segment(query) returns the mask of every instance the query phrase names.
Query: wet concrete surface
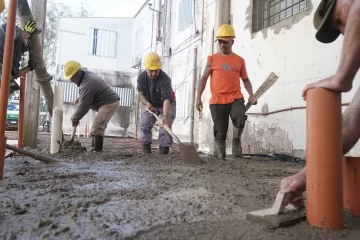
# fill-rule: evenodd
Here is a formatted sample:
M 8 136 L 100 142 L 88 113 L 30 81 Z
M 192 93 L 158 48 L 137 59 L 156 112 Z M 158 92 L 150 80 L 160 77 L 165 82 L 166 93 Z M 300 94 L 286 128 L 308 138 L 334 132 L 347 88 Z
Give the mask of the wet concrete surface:
M 134 140 L 106 138 L 103 153 L 86 152 L 74 149 L 66 149 L 52 157 L 60 159 L 61 163 L 47 164 L 22 156 L 7 158 L 5 166 L 5 177 L 0 183 L 0 239 L 268 239 L 272 238 L 281 240 L 310 239 L 360 239 L 360 220 L 346 215 L 344 231 L 332 231 L 313 228 L 305 221 L 289 227 L 274 229 L 257 222 L 246 220 L 246 212 L 271 207 L 278 191 L 281 178 L 295 173 L 303 167 L 303 163 L 285 162 L 263 158 L 241 159 L 230 159 L 224 163 L 210 156 L 200 155 L 203 162 L 202 166 L 190 166 L 183 163 L 177 150 L 173 149 L 168 156 L 159 155 L 156 150 L 149 156 L 141 155 L 139 144 Z M 37 152 L 49 156 L 50 135 L 40 133 Z M 90 139 L 80 139 L 82 146 L 90 147 Z M 13 133 L 8 133 L 9 140 L 17 136 Z M 134 153 L 132 157 L 120 156 Z

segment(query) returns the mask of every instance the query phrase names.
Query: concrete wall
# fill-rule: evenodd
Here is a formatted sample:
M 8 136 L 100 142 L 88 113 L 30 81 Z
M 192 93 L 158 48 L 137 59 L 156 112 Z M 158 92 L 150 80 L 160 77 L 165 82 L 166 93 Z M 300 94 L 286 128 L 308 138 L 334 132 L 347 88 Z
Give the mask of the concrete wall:
M 232 25 L 234 26 L 237 37 L 233 48 L 234 52 L 240 55 L 245 59 L 249 76 L 255 91 L 272 71 L 280 77 L 275 85 L 261 97 L 257 106 L 253 106 L 249 111 L 249 117 L 242 139 L 244 152 L 249 153 L 272 152 L 293 154 L 304 158 L 306 142 L 305 136 L 306 130 L 306 113 L 305 109 L 289 111 L 263 116 L 251 115 L 250 113 L 260 113 L 267 108 L 269 112 L 294 107 L 307 106 L 301 97 L 301 90 L 308 84 L 334 74 L 338 66 L 343 38 L 342 36 L 332 44 L 322 44 L 315 39 L 315 30 L 313 26 L 313 14 L 320 0 L 309 1 L 309 6 L 308 10 L 281 21 L 270 27 L 255 33 L 251 33 L 252 1 L 248 0 L 241 1 L 231 0 Z M 204 113 L 203 125 L 200 133 L 203 137 L 199 140 L 202 149 L 211 151 L 212 137 L 211 130 L 212 124 L 211 118 L 206 105 Z M 355 80 L 353 89 L 350 93 L 343 94 L 342 99 L 343 103 L 349 102 L 360 84 Z M 228 140 L 228 152 L 230 152 L 231 142 L 231 133 L 229 129 Z M 351 152 L 355 154 L 360 152 L 360 148 L 358 147 Z M 212 25 L 211 19 L 207 19 L 207 25 Z M 244 91 L 246 100 L 249 95 Z M 210 33 L 206 32 L 208 40 Z

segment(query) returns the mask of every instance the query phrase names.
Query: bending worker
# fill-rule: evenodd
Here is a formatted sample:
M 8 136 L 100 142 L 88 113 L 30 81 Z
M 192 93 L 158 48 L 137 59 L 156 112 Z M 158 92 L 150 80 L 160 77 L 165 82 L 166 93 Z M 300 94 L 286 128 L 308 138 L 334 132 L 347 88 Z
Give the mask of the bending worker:
M 118 108 L 120 99 L 117 93 L 111 89 L 109 85 L 95 73 L 81 69 L 80 63 L 73 61 L 68 61 L 64 67 L 64 77 L 74 83 L 79 87 L 79 97 L 77 103 L 76 109 L 71 118 L 72 124 L 73 127 L 77 127 L 80 121 L 87 113 L 91 109 L 97 112 L 91 130 L 90 134 L 92 137 L 92 149 L 97 152 L 102 151 L 103 145 L 104 133 L 108 123 Z
M 10 94 L 17 90 L 21 90 L 19 86 L 15 80 L 22 75 L 26 74 L 31 71 L 35 68 L 33 59 L 32 54 L 29 54 L 28 66 L 19 70 L 21 58 L 24 53 L 28 51 L 28 47 L 26 41 L 26 39 L 30 38 L 34 34 L 38 33 L 38 29 L 36 27 L 36 23 L 29 20 L 24 27 L 20 28 L 17 26 L 15 26 L 15 33 L 13 54 L 12 61 L 12 66 L 10 84 Z M 7 25 L 3 24 L 0 28 L 0 75 L 2 72 L 3 59 L 4 53 L 5 41 L 6 29 Z M 1 76 L 0 79 L 1 81 Z
M 145 56 L 144 63 L 146 70 L 139 74 L 137 82 L 137 88 L 140 100 L 146 107 L 148 109 L 161 117 L 162 124 L 168 125 L 170 129 L 176 116 L 176 102 L 175 95 L 172 89 L 170 77 L 166 73 L 162 71 L 162 64 L 159 55 L 154 52 L 151 52 Z M 150 154 L 151 152 L 152 136 L 152 132 L 151 130 L 157 119 L 152 114 L 145 110 L 142 115 L 140 141 L 142 144 L 142 149 L 143 153 Z M 160 154 L 168 154 L 170 146 L 172 145 L 172 137 L 162 128 L 159 129 L 159 150 Z
M 360 16 L 360 0 L 322 0 L 319 5 L 314 15 L 314 25 L 317 30 L 315 37 L 319 41 L 323 43 L 330 43 L 336 40 L 340 34 L 344 35 L 344 39 L 339 67 L 334 75 L 330 77 L 311 84 L 307 85 L 303 91 L 302 96 L 306 99 L 306 91 L 313 88 L 323 88 L 340 92 L 348 92 L 352 89 L 352 85 L 356 74 L 360 67 Z M 352 149 L 359 139 L 360 135 L 360 87 L 351 102 L 343 114 L 342 119 L 343 151 L 344 155 Z M 303 197 L 301 195 L 306 189 L 306 167 L 298 173 L 292 176 L 282 179 L 281 184 L 281 189 L 293 192 L 298 193 L 299 197 L 293 199 L 292 203 L 296 205 L 302 202 Z
M 219 26 L 216 38 L 219 44 L 220 51 L 218 53 L 208 56 L 208 60 L 203 74 L 199 82 L 198 92 L 196 106 L 198 111 L 202 111 L 203 105 L 201 97 L 206 85 L 209 76 L 211 75 L 210 84 L 211 95 L 210 104 L 210 109 L 214 125 L 215 149 L 217 158 L 224 160 L 226 159 L 226 138 L 228 127 L 229 115 L 233 124 L 233 130 L 232 153 L 233 157 L 242 157 L 241 137 L 247 117 L 245 114 L 246 111 L 244 97 L 241 91 L 240 82 L 241 77 L 245 88 L 249 95 L 250 99 L 253 95 L 253 91 L 251 81 L 249 80 L 244 59 L 232 51 L 232 46 L 234 42 L 235 35 L 233 27 L 227 24 Z

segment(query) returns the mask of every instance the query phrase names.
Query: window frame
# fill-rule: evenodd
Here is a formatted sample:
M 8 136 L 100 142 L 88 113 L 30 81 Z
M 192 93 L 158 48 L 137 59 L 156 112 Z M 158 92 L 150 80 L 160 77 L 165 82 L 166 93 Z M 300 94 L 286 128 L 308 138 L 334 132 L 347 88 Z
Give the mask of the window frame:
M 274 25 L 282 21 L 298 14 L 304 12 L 309 9 L 309 0 L 252 0 L 252 33 L 255 33 L 262 30 Z

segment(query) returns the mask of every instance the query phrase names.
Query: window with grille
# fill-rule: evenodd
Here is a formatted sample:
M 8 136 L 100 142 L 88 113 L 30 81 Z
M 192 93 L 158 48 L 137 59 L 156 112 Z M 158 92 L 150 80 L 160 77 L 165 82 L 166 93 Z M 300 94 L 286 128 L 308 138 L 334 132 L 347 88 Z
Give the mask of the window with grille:
M 103 57 L 117 58 L 116 57 L 116 50 L 117 32 L 94 28 L 90 28 L 90 39 L 89 50 L 89 54 L 98 56 Z
M 191 0 L 180 0 L 179 5 L 178 25 L 178 31 L 180 31 L 182 30 L 191 24 L 193 17 L 193 1 Z
M 290 17 L 296 14 L 308 9 L 308 4 L 309 6 L 308 0 L 253 0 L 253 8 L 252 29 L 252 33 L 268 27 L 280 21 Z

